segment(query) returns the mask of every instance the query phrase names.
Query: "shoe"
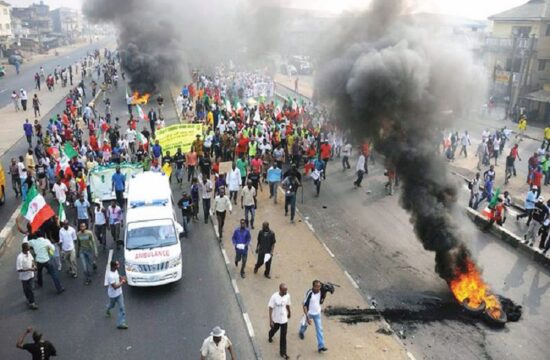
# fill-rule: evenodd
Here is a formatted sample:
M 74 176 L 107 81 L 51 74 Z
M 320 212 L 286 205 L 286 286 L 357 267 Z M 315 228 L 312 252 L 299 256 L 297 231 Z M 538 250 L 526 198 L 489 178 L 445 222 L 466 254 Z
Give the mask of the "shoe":
M 244 272 L 243 272 L 240 274 L 242 276 L 240 277 L 244 279 L 246 276 Z
M 325 347 L 323 347 L 319 349 L 318 350 L 319 353 L 328 351 L 329 350 Z
M 58 294 L 62 294 L 65 290 L 65 288 L 63 288 L 56 293 Z
M 91 284 L 91 280 L 87 280 L 83 283 L 86 285 L 90 285 Z
M 237 268 L 238 264 L 238 261 L 235 261 L 235 265 Z
M 528 247 L 529 245 L 529 247 L 533 247 L 534 244 L 533 243 L 529 243 Z
M 29 308 L 33 310 L 37 310 L 38 309 L 38 305 L 35 303 L 30 303 L 29 306 Z
M 288 212 L 285 211 L 285 217 L 288 216 Z
M 264 274 L 265 277 L 269 279 L 271 279 L 271 276 L 268 274 Z
M 304 335 L 302 332 L 299 332 L 299 338 L 302 340 L 304 340 L 305 336 Z
M 117 329 L 121 329 L 124 330 L 128 329 L 128 326 L 125 324 L 120 324 L 122 325 L 118 325 L 117 328 Z
M 253 272 L 255 273 L 253 274 L 257 274 L 258 270 L 259 269 L 255 267 Z
M 76 279 L 77 278 L 77 274 L 73 274 L 72 277 Z
M 273 342 L 273 339 L 270 337 L 268 337 L 268 342 L 271 343 Z
M 106 310 L 105 314 L 107 318 L 111 318 L 111 315 L 110 310 Z
M 253 225 L 251 225 L 251 229 L 255 229 Z
M 280 356 L 285 359 L 290 359 L 290 357 L 286 354 L 281 354 Z

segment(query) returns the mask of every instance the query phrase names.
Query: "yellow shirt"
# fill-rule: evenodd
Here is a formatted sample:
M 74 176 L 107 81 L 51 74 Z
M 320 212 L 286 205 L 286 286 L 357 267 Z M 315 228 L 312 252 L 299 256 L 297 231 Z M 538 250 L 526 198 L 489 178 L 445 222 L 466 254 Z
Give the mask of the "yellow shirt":
M 213 114 L 210 110 L 207 115 L 207 118 L 208 124 L 212 126 L 213 125 L 214 117 L 213 119 Z
M 523 119 L 522 121 L 521 119 L 518 125 L 518 129 L 521 130 L 526 130 L 527 125 L 527 121 Z
M 544 137 L 546 140 L 550 140 L 550 127 L 546 127 L 544 130 Z

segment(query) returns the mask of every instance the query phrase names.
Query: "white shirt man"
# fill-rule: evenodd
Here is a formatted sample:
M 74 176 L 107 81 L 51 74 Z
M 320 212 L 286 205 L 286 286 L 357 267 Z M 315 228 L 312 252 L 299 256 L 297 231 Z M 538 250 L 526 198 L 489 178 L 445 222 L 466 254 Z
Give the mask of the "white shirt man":
M 34 259 L 31 253 L 28 250 L 26 253 L 22 252 L 17 256 L 16 265 L 16 269 L 19 275 L 19 280 L 23 281 L 27 281 L 34 278 Z
M 60 204 L 62 204 L 66 202 L 66 193 L 68 190 L 65 184 L 61 182 L 54 184 L 52 189 L 54 193 L 56 198 Z
M 286 344 L 286 338 L 288 323 L 291 313 L 290 309 L 291 303 L 290 294 L 289 296 L 286 284 L 281 283 L 279 287 L 279 291 L 274 293 L 271 297 L 268 303 L 270 324 L 270 330 L 268 336 L 269 342 L 272 342 L 273 337 L 280 327 L 281 330 L 280 337 L 280 356 L 288 359 Z
M 227 178 L 228 186 L 228 188 L 230 192 L 238 192 L 242 181 L 240 171 L 238 167 L 234 167 L 236 168 L 231 170 L 230 171 Z
M 356 170 L 357 172 L 362 171 L 360 172 L 365 172 L 365 157 L 361 152 L 361 154 L 358 159 L 357 162 L 356 166 Z
M 347 157 L 351 156 L 352 146 L 350 143 L 346 143 L 342 149 L 342 156 L 346 156 Z
M 228 337 L 225 335 L 225 331 L 219 327 L 215 327 L 211 333 L 211 335 L 203 341 L 200 352 L 201 352 L 201 360 L 226 360 L 226 349 L 231 353 L 231 359 L 236 359 L 233 353 L 232 344 Z
M 68 263 L 69 268 L 69 274 L 70 272 L 75 279 L 77 276 L 77 266 L 76 261 L 75 242 L 77 238 L 75 229 L 69 225 L 66 221 L 59 233 L 60 242 L 62 250 L 62 257 L 64 262 Z
M 136 131 L 130 128 L 128 128 L 126 132 L 126 140 L 127 140 L 129 144 L 133 144 L 136 140 Z

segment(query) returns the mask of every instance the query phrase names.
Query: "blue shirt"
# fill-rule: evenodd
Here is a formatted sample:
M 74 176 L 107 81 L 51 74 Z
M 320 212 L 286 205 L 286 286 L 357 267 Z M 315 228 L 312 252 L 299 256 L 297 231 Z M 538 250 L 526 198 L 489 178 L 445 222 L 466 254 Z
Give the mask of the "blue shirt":
M 116 191 L 124 191 L 125 189 L 125 175 L 121 173 L 117 173 L 115 172 L 112 176 L 112 183 L 115 190 Z
M 536 191 L 528 191 L 526 199 L 524 203 L 524 208 L 527 209 L 533 209 L 535 208 L 536 198 Z
M 90 206 L 89 202 L 85 199 L 81 203 L 80 199 L 77 199 L 74 204 L 75 207 L 77 211 L 77 218 L 83 220 L 87 220 L 89 217 L 88 213 L 88 209 Z
M 490 178 L 485 182 L 485 192 L 488 199 L 490 201 L 492 196 L 493 182 Z
M 26 123 L 23 125 L 24 133 L 25 131 L 25 136 L 32 136 L 33 132 L 33 127 L 30 123 Z
M 280 182 L 281 180 L 282 173 L 282 169 L 281 169 L 277 167 L 272 167 L 268 169 L 267 174 L 267 181 L 270 182 Z
M 251 235 L 249 230 L 245 228 L 243 231 L 239 226 L 234 232 L 232 237 L 232 241 L 235 246 L 236 250 L 237 253 L 246 254 L 248 250 L 248 247 L 251 241 Z M 246 248 L 242 249 L 237 249 L 237 245 L 239 245 L 240 244 L 244 244 Z
M 161 156 L 162 151 L 162 147 L 159 145 L 155 144 L 152 148 L 153 154 L 155 158 L 157 158 Z

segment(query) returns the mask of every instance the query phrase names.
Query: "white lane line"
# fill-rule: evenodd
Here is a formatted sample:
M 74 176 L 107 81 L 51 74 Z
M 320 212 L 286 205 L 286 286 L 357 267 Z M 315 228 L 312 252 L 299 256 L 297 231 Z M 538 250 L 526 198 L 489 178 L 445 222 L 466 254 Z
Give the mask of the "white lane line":
M 1 90 L 0 93 L 3 93 L 7 91 L 7 89 L 3 89 L 5 90 Z
M 359 287 L 355 280 L 352 277 L 346 270 L 345 273 L 345 274 L 352 284 L 354 288 L 359 289 Z
M 408 356 L 410 360 L 416 360 L 412 353 L 411 352 L 407 352 L 407 356 Z
M 311 232 L 315 233 L 315 230 L 312 224 L 307 220 L 305 220 L 306 225 L 307 225 Z
M 325 249 L 329 254 L 330 256 L 334 258 L 335 256 L 332 252 L 324 242 L 322 242 L 322 244 Z
M 113 253 L 113 249 L 110 249 L 109 252 L 108 259 L 106 267 L 105 275 L 104 280 L 104 286 L 108 286 L 107 275 L 110 270 L 110 263 L 112 260 Z
M 226 252 L 225 249 L 220 250 L 222 251 L 222 254 L 224 258 L 224 260 L 226 264 L 230 264 L 230 262 Z
M 251 337 L 255 337 L 255 335 L 253 327 L 249 317 L 247 313 L 243 313 L 243 317 L 245 321 L 250 338 Z
M 239 289 L 237 285 L 237 283 L 235 279 L 233 279 L 231 280 L 233 288 L 235 293 L 238 294 L 240 293 Z

